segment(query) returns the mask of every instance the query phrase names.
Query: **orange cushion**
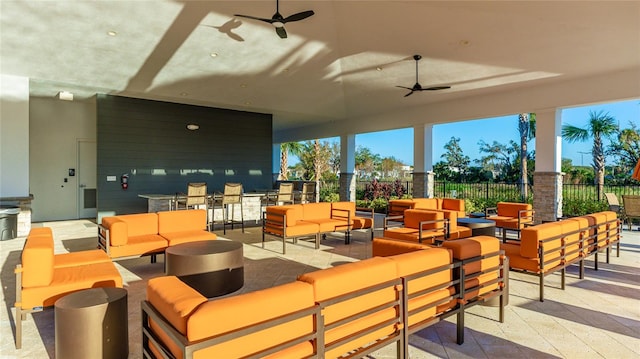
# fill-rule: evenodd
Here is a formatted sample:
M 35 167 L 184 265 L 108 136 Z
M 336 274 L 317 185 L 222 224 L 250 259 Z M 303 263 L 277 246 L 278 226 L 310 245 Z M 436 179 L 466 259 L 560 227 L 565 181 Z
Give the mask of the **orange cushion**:
M 198 241 L 213 240 L 217 239 L 217 234 L 213 233 L 203 230 L 194 230 L 190 231 L 185 231 L 165 233 L 160 234 L 167 240 L 169 246 L 171 246 L 183 243 Z
M 277 222 L 281 222 L 284 215 L 286 215 L 286 226 L 293 226 L 300 220 L 302 220 L 302 205 L 287 205 L 285 206 L 268 206 L 266 209 L 266 216 L 268 221 Z
M 127 230 L 129 236 L 136 236 L 150 234 L 158 234 L 158 216 L 154 213 L 141 213 L 139 214 L 134 214 L 115 216 L 119 219 L 127 224 Z M 104 223 L 104 217 L 103 220 Z
M 127 244 L 129 234 L 128 233 L 128 227 L 127 223 L 119 218 L 114 216 L 115 217 L 103 217 L 102 222 L 102 226 L 109 230 L 109 242 L 111 246 L 122 246 Z M 103 232 L 102 235 L 106 237 L 106 233 Z
M 437 211 L 427 211 L 415 209 L 405 210 L 404 219 L 404 223 L 405 227 L 410 228 L 418 229 L 421 221 L 429 221 L 440 220 L 444 219 L 444 213 Z M 429 229 L 444 228 L 444 222 L 438 222 L 436 223 L 431 223 L 423 225 L 423 229 Z
M 443 242 L 442 246 L 451 250 L 453 254 L 453 258 L 460 260 L 469 259 L 478 256 L 494 253 L 500 250 L 500 242 L 496 237 L 488 236 L 475 236 L 475 237 Z M 487 270 L 487 269 L 497 267 L 500 260 L 498 256 L 497 256 L 486 259 L 479 260 L 465 265 L 465 272 L 469 274 Z
M 97 287 L 122 287 L 122 279 L 115 265 L 111 262 L 105 262 L 86 265 L 82 265 L 71 267 L 58 268 L 54 270 L 52 281 L 48 285 L 37 287 L 23 288 L 22 293 L 22 308 L 30 308 L 38 306 L 51 306 L 55 304 L 55 301 L 65 295 L 78 290 Z
M 196 341 L 237 330 L 248 326 L 252 326 L 293 312 L 315 306 L 313 287 L 307 283 L 297 281 L 266 289 L 207 302 L 199 307 L 188 320 L 187 332 L 189 341 Z M 234 358 L 243 357 L 270 347 L 313 332 L 314 324 L 312 316 L 307 316 L 302 318 L 251 334 L 243 336 L 197 352 L 199 358 Z M 303 345 L 308 351 L 303 356 L 312 354 L 313 348 Z
M 437 198 L 414 198 L 413 201 L 415 202 L 414 209 L 432 209 L 434 210 L 441 209 L 441 199 Z
M 207 299 L 194 289 L 187 285 L 175 276 L 163 276 L 150 279 L 147 284 L 147 299 L 155 309 L 159 311 L 166 320 L 181 334 L 186 335 L 188 319 L 198 306 L 208 301 Z
M 355 211 L 356 207 L 355 202 L 341 201 L 343 202 L 335 202 L 331 203 L 331 208 L 332 210 L 336 209 L 340 210 L 344 210 L 348 211 L 351 218 L 355 217 Z M 347 213 L 342 211 L 337 211 L 333 214 L 343 215 Z
M 207 212 L 203 209 L 195 209 L 191 210 L 187 210 L 165 211 L 157 213 L 158 219 L 158 230 L 156 233 L 162 235 L 166 233 L 192 231 L 205 231 L 207 227 Z
M 22 277 L 22 288 L 47 286 L 52 282 L 54 273 L 54 249 L 53 238 L 48 236 L 29 236 L 26 240 L 22 253 L 21 260 L 23 270 Z
M 451 210 L 459 212 L 465 212 L 465 201 L 464 199 L 444 198 L 443 197 L 442 202 L 441 209 Z
M 558 236 L 562 234 L 562 226 L 557 222 L 550 222 L 522 229 L 520 238 L 521 242 L 521 256 L 528 258 L 535 258 L 539 257 L 538 250 L 540 243 L 538 241 Z M 547 250 L 553 246 L 558 247 L 560 244 L 560 240 L 558 237 L 557 241 L 553 241 L 553 243 L 547 243 L 544 248 Z
M 331 203 L 327 202 L 321 202 L 319 203 L 310 203 L 302 204 L 303 215 L 302 219 L 306 221 L 318 219 L 324 219 L 331 218 Z
M 372 257 L 378 256 L 383 257 L 393 256 L 399 254 L 422 250 L 428 249 L 432 247 L 425 244 L 415 243 L 382 238 L 374 238 L 372 242 Z
M 533 205 L 526 203 L 502 202 L 497 202 L 497 212 L 499 216 L 513 217 L 517 218 L 520 210 L 531 210 Z
M 344 264 L 339 266 L 304 274 L 298 277 L 298 281 L 303 281 L 313 285 L 315 301 L 320 302 L 345 294 L 354 292 L 384 282 L 397 278 L 396 267 L 394 262 L 386 258 L 375 257 L 361 261 Z M 395 287 L 390 287 L 331 305 L 322 310 L 327 325 L 395 299 L 397 294 Z M 349 322 L 327 331 L 325 335 L 325 343 L 329 343 L 342 338 L 347 338 L 358 331 L 392 318 L 396 315 L 395 309 L 377 311 L 373 314 Z M 395 330 L 395 326 L 389 325 L 372 334 L 357 338 L 337 347 L 327 353 L 325 357 L 334 357 L 339 356 L 352 349 L 371 342 L 384 336 L 392 334 Z
M 111 262 L 111 259 L 103 250 L 97 249 L 93 250 L 89 250 L 68 253 L 58 254 L 54 255 L 54 268 L 69 267 L 78 265 L 82 265 L 96 263 L 107 262 Z
M 117 246 L 113 246 L 109 249 L 111 258 L 115 258 L 124 257 L 144 255 L 161 252 L 167 247 L 167 240 L 159 235 L 156 234 L 150 235 L 137 236 L 128 238 L 128 241 L 126 245 Z

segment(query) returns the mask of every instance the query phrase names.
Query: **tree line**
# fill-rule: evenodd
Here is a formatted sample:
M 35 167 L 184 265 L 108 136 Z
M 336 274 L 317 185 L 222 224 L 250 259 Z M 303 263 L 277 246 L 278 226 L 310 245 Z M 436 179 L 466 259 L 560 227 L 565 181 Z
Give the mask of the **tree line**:
M 497 182 L 520 183 L 523 198 L 527 198 L 528 184 L 533 182 L 532 174 L 535 170 L 535 151 L 528 150 L 528 142 L 535 138 L 536 130 L 536 117 L 534 113 L 520 113 L 517 122 L 519 137 L 518 142 L 511 140 L 506 143 L 495 141 L 488 143 L 481 140 L 478 144 L 481 157 L 473 161 L 463 153 L 460 143 L 460 138 L 452 137 L 444 146 L 445 151 L 441 156 L 441 160 L 434 164 L 435 180 L 462 182 Z M 614 117 L 603 111 L 597 112 L 591 111 L 586 127 L 579 127 L 567 124 L 562 127 L 562 137 L 569 142 L 583 142 L 592 141 L 592 149 L 590 153 L 592 157 L 591 170 L 586 167 L 576 166 L 568 159 L 562 159 L 562 170 L 565 174 L 565 183 L 592 183 L 603 186 L 606 177 L 609 183 L 629 184 L 633 181 L 630 177 L 630 173 L 640 157 L 640 129 L 637 122 L 630 121 L 627 128 L 619 128 Z M 289 142 L 281 144 L 281 157 L 279 180 L 295 179 L 318 181 L 336 181 L 340 166 L 340 149 L 338 143 L 316 140 L 301 142 Z M 358 146 L 355 155 L 355 170 L 358 180 L 373 180 L 392 181 L 398 179 L 404 180 L 410 178 L 410 172 L 405 164 L 393 157 L 386 157 L 373 153 L 369 148 Z M 294 166 L 288 166 L 288 155 L 296 155 L 300 161 Z M 608 165 L 604 162 L 607 157 L 614 159 L 613 163 Z

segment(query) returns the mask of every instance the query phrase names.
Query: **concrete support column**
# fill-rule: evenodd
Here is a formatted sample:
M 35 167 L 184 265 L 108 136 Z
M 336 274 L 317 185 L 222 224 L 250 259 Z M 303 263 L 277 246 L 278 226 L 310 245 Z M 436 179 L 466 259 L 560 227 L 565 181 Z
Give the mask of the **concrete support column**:
M 346 201 L 355 202 L 356 198 L 355 197 L 356 193 L 355 189 L 356 179 L 353 173 L 346 173 L 340 172 L 339 185 L 340 186 L 339 191 L 340 201 Z
M 434 195 L 434 185 L 435 179 L 433 169 L 433 124 L 422 125 L 414 126 L 414 160 L 413 187 L 412 196 L 415 198 L 432 198 Z
M 536 170 L 534 174 L 534 197 L 533 207 L 536 212 L 536 222 L 547 221 L 555 221 L 562 216 L 562 193 L 561 150 L 562 139 L 561 134 L 561 109 L 552 109 L 550 110 L 536 111 Z
M 275 143 L 277 144 L 273 144 L 272 153 L 272 184 L 271 182 L 272 189 L 279 177 L 280 171 L 281 144 L 279 143 Z
M 355 188 L 356 182 L 356 178 L 354 174 L 355 166 L 355 134 L 350 134 L 348 135 L 342 135 L 340 138 L 341 149 L 340 174 L 340 178 L 339 185 L 340 183 L 339 195 L 341 201 L 348 201 L 355 202 L 355 197 L 356 193 Z

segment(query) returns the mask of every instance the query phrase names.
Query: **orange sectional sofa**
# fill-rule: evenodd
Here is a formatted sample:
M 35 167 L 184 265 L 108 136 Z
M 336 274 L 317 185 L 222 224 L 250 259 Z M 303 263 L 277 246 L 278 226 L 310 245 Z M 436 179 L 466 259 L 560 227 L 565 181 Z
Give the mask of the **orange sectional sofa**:
M 387 209 L 387 215 L 392 216 L 403 215 L 404 210 L 409 209 L 419 209 L 440 210 L 455 211 L 460 218 L 466 216 L 464 199 L 446 198 L 415 198 L 411 199 L 404 199 L 390 200 Z
M 22 333 L 22 321 L 26 319 L 26 314 L 39 311 L 46 307 L 54 305 L 56 300 L 67 294 L 80 290 L 97 287 L 122 287 L 122 279 L 120 273 L 105 252 L 98 249 L 78 252 L 59 254 L 54 254 L 54 244 L 52 232 L 49 227 L 32 228 L 26 239 L 21 256 L 21 263 L 15 267 L 16 281 L 16 300 L 15 304 L 16 314 L 16 348 L 21 349 Z
M 190 358 L 245 357 L 260 358 L 309 358 L 362 357 L 382 347 L 396 342 L 397 358 L 408 356 L 408 335 L 452 315 L 457 315 L 457 343 L 462 344 L 464 340 L 464 309 L 504 293 L 501 273 L 499 241 L 494 237 L 477 237 L 458 241 L 455 248 L 438 248 L 384 239 L 373 239 L 373 252 L 384 255 L 300 275 L 297 281 L 262 290 L 209 301 L 173 276 L 155 278 L 148 281 L 147 300 L 142 302 L 143 356 L 153 358 L 165 357 Z M 503 320 L 503 306 L 500 306 L 500 320 Z
M 268 206 L 263 214 L 262 238 L 263 248 L 266 234 L 282 237 L 284 255 L 286 251 L 286 239 L 292 238 L 295 243 L 299 237 L 315 237 L 315 249 L 319 248 L 321 236 L 331 232 L 345 232 L 345 243 L 349 244 L 351 231 L 355 229 L 369 229 L 373 238 L 373 209 L 356 208 L 354 202 L 322 202 L 318 203 L 311 203 L 276 206 Z M 371 215 L 366 217 L 356 215 L 356 211 L 366 211 Z
M 207 231 L 207 215 L 205 210 L 199 209 L 189 210 L 166 211 L 154 213 L 145 213 L 114 216 L 103 218 L 98 230 L 98 247 L 105 251 L 111 259 L 122 259 L 147 255 L 151 255 L 152 262 L 155 262 L 155 255 L 163 253 L 166 247 L 187 242 L 205 240 L 213 240 L 217 238 L 216 234 Z
M 576 263 L 580 265 L 580 279 L 584 278 L 584 261 L 588 256 L 595 255 L 595 270 L 597 267 L 599 250 L 606 250 L 608 263 L 610 249 L 617 244 L 619 257 L 620 223 L 615 212 L 606 211 L 533 226 L 522 229 L 519 241 L 509 240 L 500 245 L 510 259 L 510 265 L 511 269 L 539 276 L 539 300 L 544 302 L 544 278 L 548 275 L 557 271 L 561 271 L 561 289 L 565 288 L 566 267 Z
M 496 222 L 496 228 L 501 228 L 503 240 L 506 240 L 507 230 L 515 231 L 519 234 L 522 229 L 529 225 L 533 225 L 534 221 L 534 211 L 531 204 L 526 203 L 504 202 L 498 202 L 496 207 L 485 208 L 485 216 L 486 218 Z

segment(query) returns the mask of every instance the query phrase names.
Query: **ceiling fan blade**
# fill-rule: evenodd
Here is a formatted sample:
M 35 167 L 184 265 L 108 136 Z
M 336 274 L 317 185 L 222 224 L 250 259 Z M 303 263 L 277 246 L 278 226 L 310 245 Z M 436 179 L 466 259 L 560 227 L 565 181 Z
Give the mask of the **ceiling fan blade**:
M 268 19 L 257 17 L 247 15 L 235 14 L 233 16 L 246 18 L 250 19 L 257 20 L 269 23 L 271 23 L 275 21 L 272 19 Z
M 413 94 L 414 92 L 414 90 L 412 90 L 403 97 L 407 97 Z
M 413 91 L 413 89 L 409 87 L 401 86 L 396 86 L 396 87 L 409 90 Z
M 450 86 L 437 86 L 435 87 L 424 88 L 421 90 L 426 91 L 433 91 L 446 89 L 450 89 L 452 87 Z
M 280 38 L 287 38 L 287 34 L 285 28 L 283 27 L 277 27 L 275 28 L 276 32 Z
M 297 21 L 302 20 L 311 16 L 314 15 L 314 11 L 310 10 L 306 11 L 305 11 L 291 15 L 283 19 L 282 23 Z

